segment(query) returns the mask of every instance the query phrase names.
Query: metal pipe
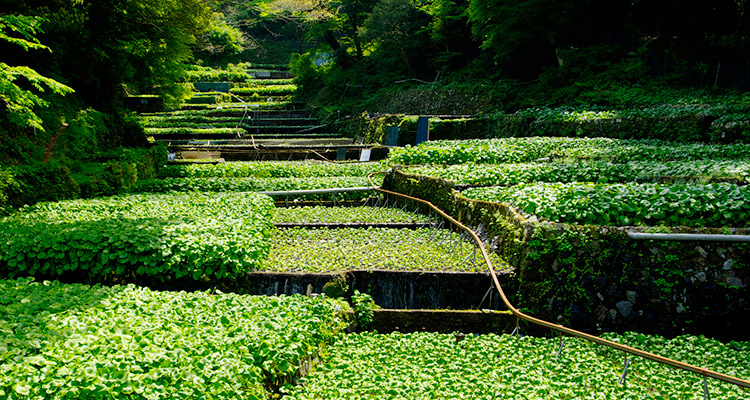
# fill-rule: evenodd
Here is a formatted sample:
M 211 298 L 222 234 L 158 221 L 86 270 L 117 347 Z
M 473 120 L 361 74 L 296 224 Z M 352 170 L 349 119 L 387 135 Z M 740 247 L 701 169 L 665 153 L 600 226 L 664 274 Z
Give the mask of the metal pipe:
M 634 240 L 649 240 L 672 241 L 693 241 L 716 242 L 729 242 L 750 243 L 750 235 L 734 235 L 712 234 L 701 234 L 679 233 L 646 233 L 627 231 L 628 237 Z
M 595 336 L 570 328 L 533 317 L 523 313 L 512 305 L 504 292 L 484 246 L 476 233 L 428 201 L 418 198 L 376 187 L 372 180 L 372 176 L 378 174 L 385 174 L 385 171 L 368 174 L 368 179 L 373 186 L 374 190 L 387 194 L 409 199 L 416 202 L 421 203 L 430 208 L 472 236 L 475 242 L 480 249 L 494 284 L 505 306 L 518 318 L 540 326 L 544 327 L 575 337 L 599 344 L 676 368 L 689 371 L 705 377 L 709 377 L 746 388 L 750 388 L 750 381 L 681 362 Z

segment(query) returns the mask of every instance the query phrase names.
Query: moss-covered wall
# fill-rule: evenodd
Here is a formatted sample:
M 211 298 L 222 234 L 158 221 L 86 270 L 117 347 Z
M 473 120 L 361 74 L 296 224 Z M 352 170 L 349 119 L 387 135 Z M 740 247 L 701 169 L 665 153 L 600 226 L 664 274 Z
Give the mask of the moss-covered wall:
M 158 145 L 148 148 L 120 148 L 102 153 L 97 158 L 87 162 L 67 162 L 51 161 L 2 169 L 9 178 L 0 183 L 0 207 L 0 213 L 9 211 L 27 204 L 33 204 L 40 201 L 53 201 L 83 197 L 90 197 L 116 194 L 132 190 L 138 181 L 155 178 L 159 169 L 166 161 L 167 146 Z
M 688 332 L 725 337 L 750 337 L 750 292 L 747 287 L 750 282 L 750 244 L 731 243 L 635 241 L 627 237 L 626 228 L 556 224 L 525 217 L 510 205 L 477 201 L 462 197 L 452 184 L 443 180 L 390 171 L 383 186 L 387 189 L 426 199 L 479 232 L 483 240 L 517 269 L 518 291 L 511 301 L 519 308 L 535 316 L 590 332 L 636 330 L 646 333 L 673 335 Z M 711 229 L 685 231 L 680 232 L 722 233 Z M 750 230 L 744 229 L 735 233 L 746 233 Z

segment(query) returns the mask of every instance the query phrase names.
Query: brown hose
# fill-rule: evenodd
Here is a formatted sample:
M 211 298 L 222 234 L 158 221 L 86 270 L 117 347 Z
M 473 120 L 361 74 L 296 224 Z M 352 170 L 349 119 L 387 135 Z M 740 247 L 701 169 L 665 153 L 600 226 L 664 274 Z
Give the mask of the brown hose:
M 560 325 L 546 321 L 524 314 L 511 304 L 503 291 L 491 262 L 482 242 L 475 232 L 459 222 L 438 208 L 428 201 L 396 192 L 390 191 L 377 187 L 372 180 L 372 176 L 376 174 L 385 174 L 385 171 L 368 174 L 368 180 L 376 191 L 408 199 L 426 205 L 440 215 L 471 235 L 481 252 L 496 288 L 500 295 L 505 306 L 520 319 L 563 333 L 628 353 L 663 364 L 729 383 L 746 388 L 750 388 L 750 381 L 717 372 L 661 356 L 598 337 Z

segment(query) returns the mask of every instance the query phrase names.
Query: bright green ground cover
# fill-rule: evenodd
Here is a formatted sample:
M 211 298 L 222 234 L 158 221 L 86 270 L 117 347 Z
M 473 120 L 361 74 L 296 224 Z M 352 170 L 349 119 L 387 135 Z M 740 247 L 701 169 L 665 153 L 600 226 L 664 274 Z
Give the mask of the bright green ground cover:
M 155 136 L 164 135 L 183 135 L 187 136 L 213 134 L 228 134 L 226 135 L 236 134 L 237 132 L 244 133 L 244 129 L 236 129 L 233 127 L 213 127 L 209 128 L 193 127 L 187 127 L 182 126 L 178 127 L 154 128 L 144 128 L 146 134 Z
M 348 187 L 366 187 L 370 186 L 368 179 L 360 177 L 345 176 L 343 177 L 288 178 L 224 178 L 220 177 L 202 178 L 170 178 L 146 180 L 140 181 L 134 190 L 141 192 L 166 192 L 170 191 L 187 192 L 203 191 L 230 192 L 261 191 L 281 191 L 318 189 Z M 360 200 L 373 196 L 373 191 L 351 192 L 337 193 L 336 198 L 340 200 Z M 333 194 L 290 195 L 288 199 L 325 200 L 331 200 Z M 378 185 L 382 183 L 382 177 L 375 181 Z
M 198 120 L 195 122 L 187 122 L 171 120 L 165 120 L 161 121 L 152 119 L 148 120 L 142 122 L 146 128 L 160 128 L 158 129 L 170 128 L 232 128 L 238 125 L 240 121 L 240 117 L 225 120 L 217 118 L 217 121 L 202 121 Z M 198 117 L 202 118 L 209 119 L 204 117 Z
M 224 81 L 237 82 L 245 82 L 255 79 L 249 72 L 249 65 L 243 64 L 239 64 L 237 65 L 231 65 L 224 69 L 219 69 L 195 65 L 192 65 L 190 70 L 187 71 L 185 80 L 189 82 L 198 82 L 202 81 L 211 82 L 220 82 Z
M 432 222 L 430 218 L 421 214 L 416 214 L 399 209 L 376 207 L 331 207 L 316 206 L 312 207 L 293 207 L 277 208 L 273 220 L 274 223 L 395 223 L 427 223 Z
M 276 99 L 270 102 L 265 100 L 244 102 L 236 102 L 216 104 L 191 104 L 183 105 L 181 111 L 176 111 L 177 115 L 210 115 L 223 114 L 229 111 L 241 112 L 247 109 L 251 111 L 276 110 L 283 109 L 293 102 L 290 101 Z M 202 114 L 195 114 L 197 112 Z
M 330 355 L 303 382 L 303 386 L 287 387 L 287 400 L 319 399 L 336 400 L 369 399 L 610 399 L 702 399 L 702 379 L 697 375 L 680 371 L 648 361 L 632 357 L 625 386 L 618 384 L 623 368 L 623 354 L 577 339 L 567 337 L 560 358 L 555 359 L 560 345 L 558 338 L 511 337 L 507 335 L 468 336 L 458 344 L 451 334 L 420 333 L 406 334 L 394 333 L 385 335 L 364 333 L 345 336 L 330 348 Z M 608 335 L 618 341 L 630 343 L 634 346 L 744 378 L 750 378 L 750 343 L 722 343 L 701 337 L 685 336 L 670 340 L 642 335 Z M 747 399 L 750 391 L 709 379 L 708 385 L 712 399 Z
M 267 255 L 269 247 L 267 236 L 270 229 L 273 204 L 269 197 L 252 193 L 169 193 L 128 195 L 94 199 L 41 203 L 31 206 L 0 220 L 0 273 L 7 277 L 30 276 L 57 276 L 70 273 L 98 281 L 117 282 L 145 279 L 161 281 L 185 277 L 201 280 L 230 277 L 254 269 L 260 260 Z
M 694 160 L 750 160 L 750 144 L 710 145 L 696 143 L 684 144 L 655 140 L 624 140 L 601 138 L 577 138 L 531 137 L 529 138 L 511 138 L 480 140 L 440 141 L 425 142 L 419 145 L 393 149 L 389 154 L 388 161 L 392 164 L 460 164 L 469 162 L 493 164 L 506 163 L 524 163 L 547 157 L 574 160 L 595 160 L 617 162 L 639 161 Z
M 213 117 L 206 115 L 190 115 L 180 114 L 176 115 L 166 114 L 152 114 L 150 115 L 142 115 L 138 117 L 138 119 L 144 127 L 170 126 L 170 124 L 187 123 L 192 123 L 196 124 L 203 123 L 207 124 L 220 123 L 236 123 L 240 121 L 241 116 L 235 117 Z
M 349 309 L 346 303 L 331 299 L 313 299 L 297 295 L 276 297 L 176 292 L 158 292 L 132 286 L 97 287 L 23 281 L 0 280 L 0 399 L 191 399 L 270 399 L 267 387 L 285 383 L 297 372 L 300 363 L 318 352 L 321 346 L 331 342 L 346 326 L 339 311 Z
M 295 272 L 333 272 L 353 270 L 447 271 L 485 272 L 487 268 L 481 260 L 481 254 L 477 251 L 476 258 L 472 257 L 474 247 L 466 241 L 462 241 L 460 245 L 456 245 L 459 235 L 446 230 L 440 230 L 433 236 L 427 228 L 412 230 L 379 228 L 357 229 L 352 228 L 328 229 L 279 228 L 271 239 L 272 248 L 268 258 L 260 265 L 261 270 Z M 502 261 L 493 253 L 491 260 L 498 271 L 504 268 L 508 265 Z
M 241 117 L 237 117 L 225 122 L 218 121 L 202 122 L 180 122 L 168 121 L 153 123 L 152 122 L 153 128 L 147 127 L 148 132 L 157 132 L 172 133 L 168 129 L 181 128 L 191 129 L 230 128 L 234 128 L 238 126 L 242 128 L 259 128 L 268 130 L 283 129 L 289 130 L 292 129 L 300 130 L 308 128 L 306 126 L 292 125 L 254 125 L 252 120 L 246 117 L 240 125 Z
M 242 83 L 238 83 L 234 85 L 235 88 L 248 87 L 254 86 L 273 85 L 292 85 L 294 82 L 294 78 L 289 78 L 285 79 L 255 79 Z
M 248 177 L 271 178 L 304 177 L 364 177 L 373 172 L 383 171 L 382 165 L 375 163 L 325 163 L 314 161 L 306 161 L 302 162 L 294 161 L 265 161 L 261 162 L 228 162 L 211 165 L 171 165 L 161 169 L 158 174 L 162 177 L 190 178 L 227 177 Z
M 444 166 L 414 166 L 406 168 L 403 172 L 440 178 L 462 185 L 512 185 L 520 183 L 545 182 L 580 182 L 621 183 L 637 181 L 644 182 L 666 179 L 673 181 L 709 181 L 715 178 L 737 178 L 746 183 L 750 178 L 750 161 L 723 161 L 699 160 L 697 161 L 636 161 L 618 164 L 600 161 L 565 163 L 552 162 L 513 164 L 476 164 L 472 163 Z
M 247 95 L 291 95 L 296 91 L 297 87 L 293 84 L 285 84 L 281 85 L 264 85 L 245 87 L 238 87 L 230 89 L 230 93 L 240 96 Z
M 475 199 L 513 204 L 527 213 L 553 221 L 584 224 L 609 225 L 659 225 L 676 226 L 743 227 L 750 223 L 750 188 L 727 183 L 707 184 L 680 184 L 671 185 L 630 183 L 626 184 L 546 183 L 532 183 L 506 187 L 493 187 L 471 188 L 464 191 L 462 195 Z
M 245 109 L 252 111 L 260 110 L 258 111 L 283 109 L 290 103 L 285 101 L 273 102 L 268 102 L 262 101 L 260 102 L 230 103 L 223 103 L 218 105 L 214 104 L 194 104 L 182 109 L 174 111 L 149 113 L 140 115 L 139 118 L 150 118 L 154 117 L 161 118 L 165 117 L 178 118 L 209 117 L 216 116 L 224 117 L 228 112 L 232 112 L 241 116 Z

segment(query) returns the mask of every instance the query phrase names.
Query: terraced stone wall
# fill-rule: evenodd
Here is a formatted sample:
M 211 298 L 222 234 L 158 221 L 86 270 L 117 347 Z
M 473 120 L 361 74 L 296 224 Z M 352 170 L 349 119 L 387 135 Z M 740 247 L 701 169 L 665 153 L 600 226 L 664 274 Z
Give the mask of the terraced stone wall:
M 727 338 L 749 338 L 750 328 L 750 245 L 735 243 L 634 241 L 627 236 L 626 229 L 645 231 L 641 228 L 587 226 L 542 222 L 523 216 L 510 205 L 482 202 L 465 198 L 448 181 L 392 171 L 385 177 L 384 188 L 426 199 L 476 230 L 487 244 L 516 268 L 518 291 L 510 300 L 518 307 L 535 316 L 591 332 L 634 330 L 671 336 L 683 333 L 696 333 Z M 725 229 L 683 229 L 681 233 L 727 233 Z M 745 234 L 750 230 L 743 229 L 730 232 Z

